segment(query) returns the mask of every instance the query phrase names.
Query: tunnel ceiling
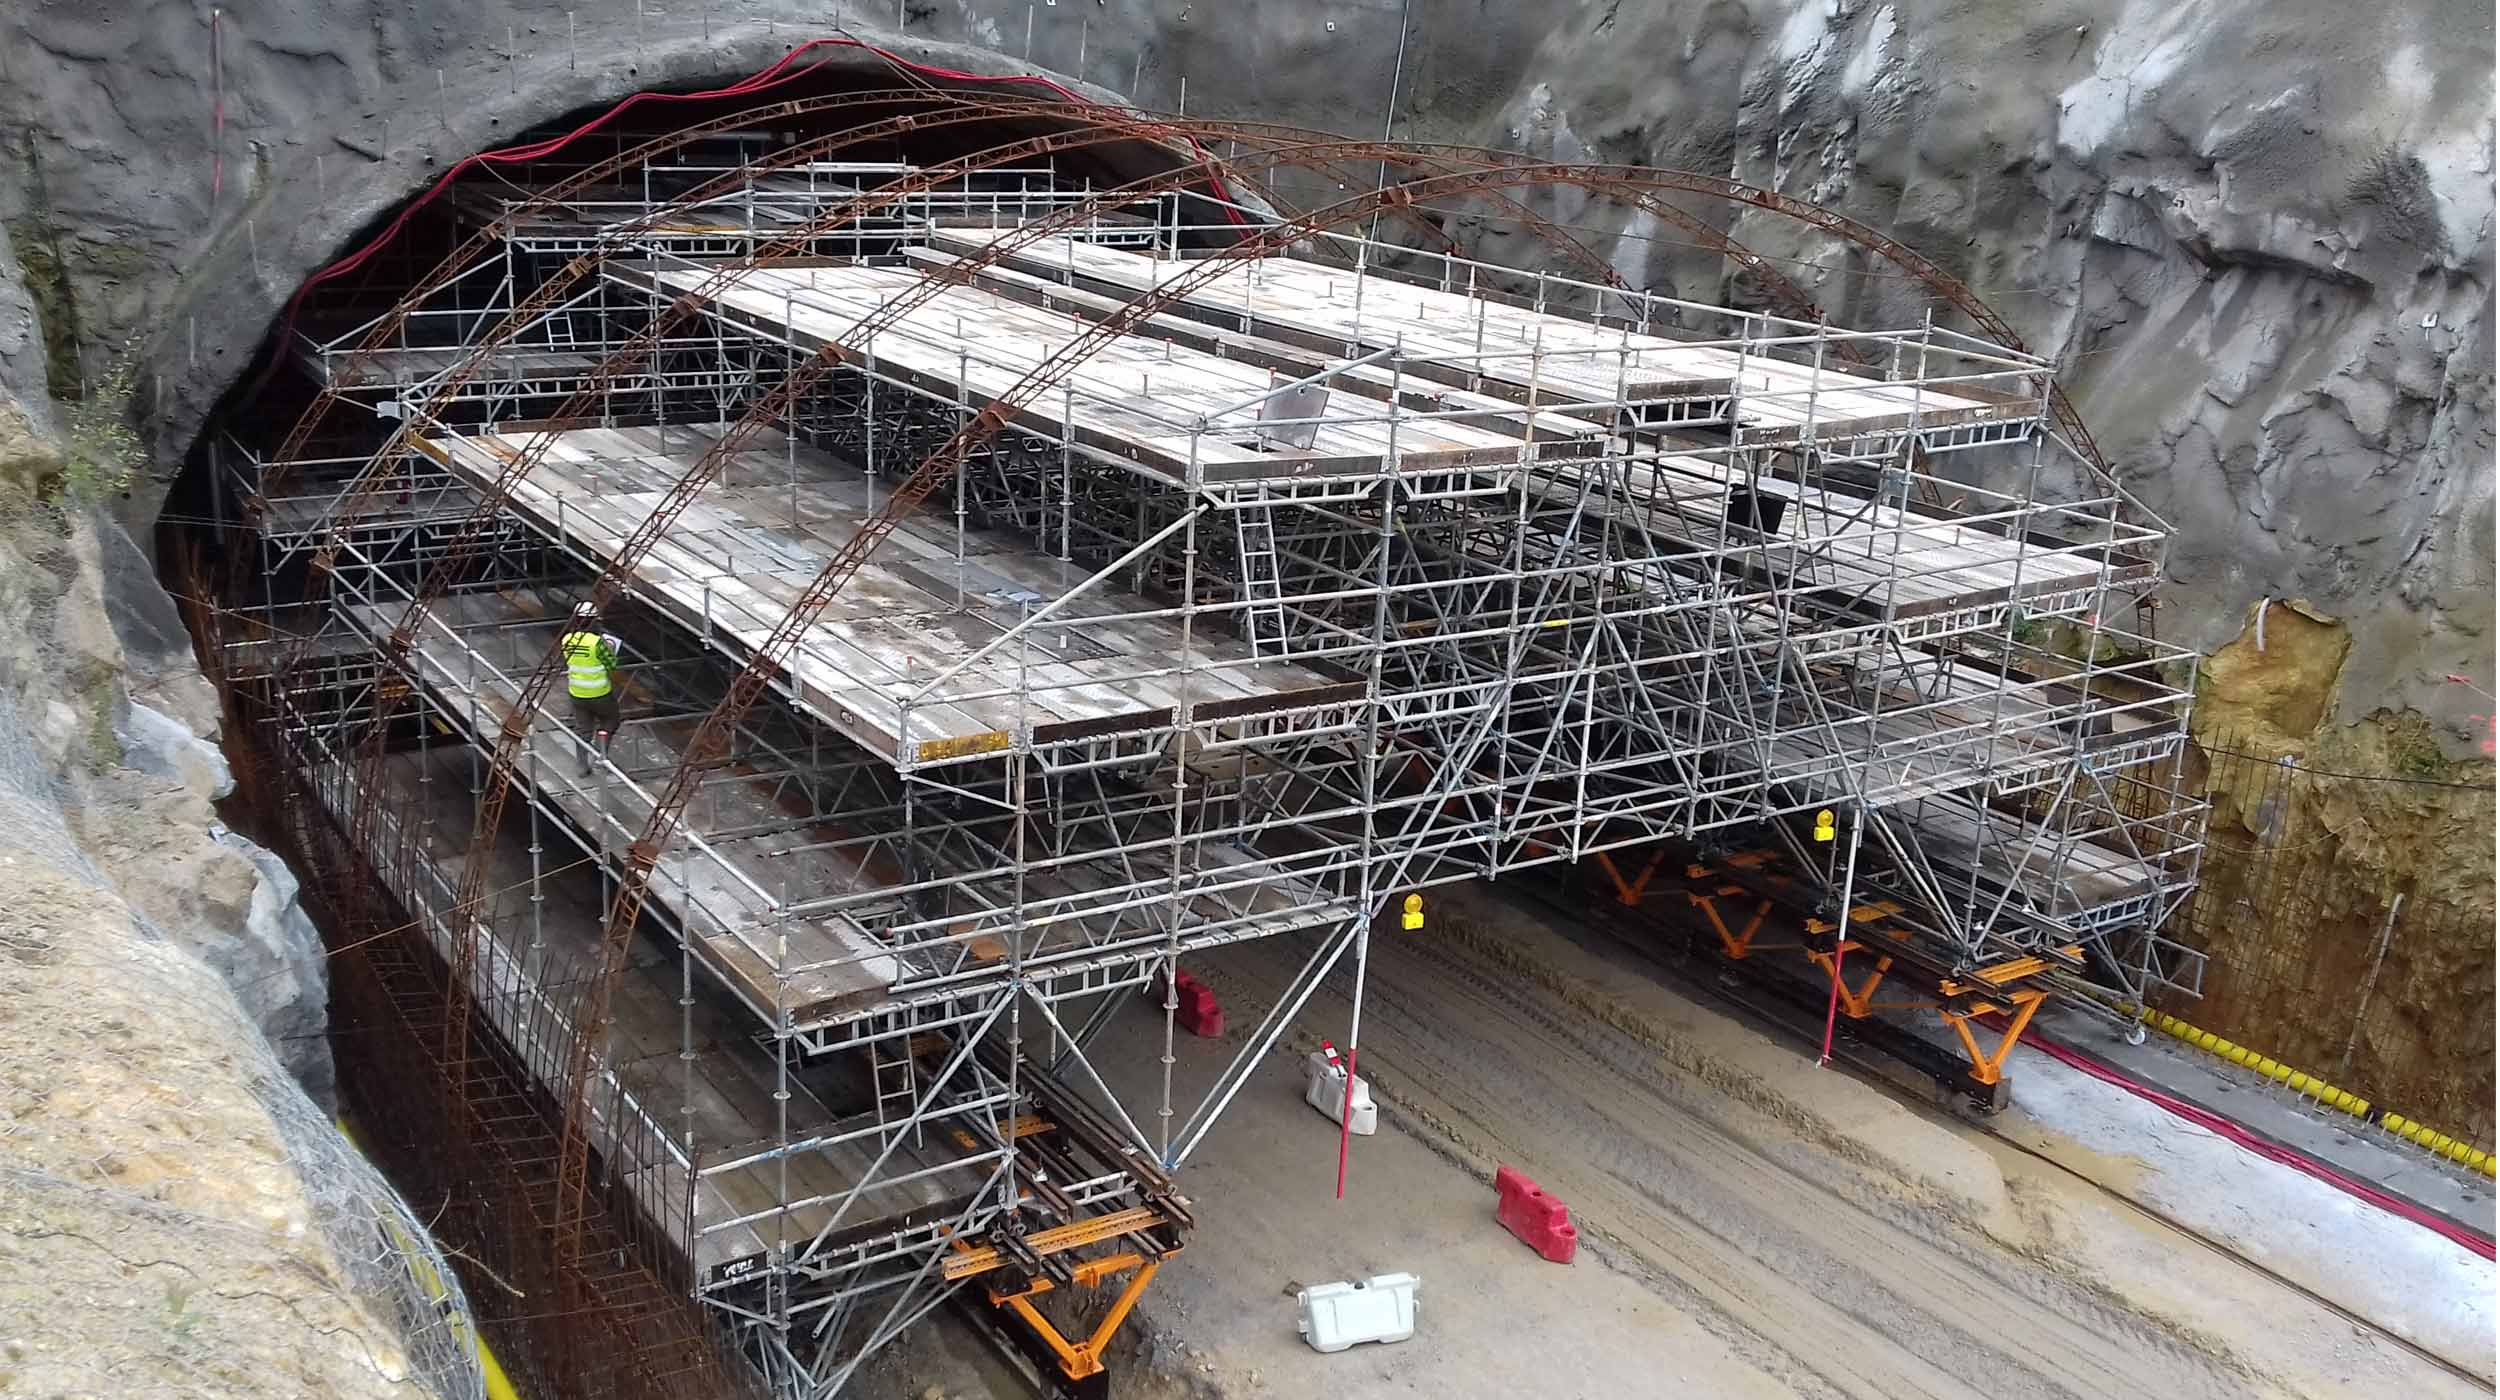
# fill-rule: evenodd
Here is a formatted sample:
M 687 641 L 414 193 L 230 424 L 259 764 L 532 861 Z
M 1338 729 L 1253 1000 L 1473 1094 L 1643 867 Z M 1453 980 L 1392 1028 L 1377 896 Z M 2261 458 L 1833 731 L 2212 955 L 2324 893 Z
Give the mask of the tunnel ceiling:
M 1057 78 L 985 75 L 909 61 L 840 40 L 801 47 L 768 68 L 733 79 L 692 78 L 611 101 L 580 105 L 537 120 L 510 142 L 475 151 L 369 219 L 291 293 L 259 339 L 248 372 L 235 379 L 222 408 L 227 414 L 246 410 L 273 386 L 272 362 L 289 335 L 314 321 L 337 328 L 386 310 L 455 245 L 464 229 L 450 210 L 453 197 L 467 190 L 516 201 L 646 142 L 706 127 L 720 127 L 716 135 L 684 145 L 677 158 L 692 166 L 735 162 L 739 151 L 786 147 L 886 120 L 907 109 L 912 95 L 933 90 L 1008 104 L 1056 105 L 1090 100 Z M 993 117 L 946 123 L 841 153 L 842 160 L 933 165 L 1068 126 L 1066 120 L 1001 111 Z M 1116 186 L 1171 167 L 1186 157 L 1173 145 L 1142 139 L 1070 151 L 1056 167 L 1070 181 Z M 828 110 L 823 104 L 846 99 L 859 101 Z

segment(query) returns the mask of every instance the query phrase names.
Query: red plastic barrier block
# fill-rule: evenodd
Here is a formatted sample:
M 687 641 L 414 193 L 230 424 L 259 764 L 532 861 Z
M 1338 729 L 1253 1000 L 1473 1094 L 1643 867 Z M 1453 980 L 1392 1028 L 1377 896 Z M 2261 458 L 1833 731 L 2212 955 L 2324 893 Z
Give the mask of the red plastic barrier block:
M 1219 1002 L 1210 988 L 1198 982 L 1184 971 L 1177 974 L 1177 1006 L 1175 1010 L 1175 1023 L 1187 1033 L 1204 1038 L 1217 1038 L 1224 1034 L 1224 1018 Z
M 1576 1253 L 1577 1234 L 1566 1204 L 1544 1192 L 1533 1180 L 1506 1165 L 1498 1167 L 1495 1185 L 1498 1193 L 1497 1221 L 1547 1260 L 1569 1264 Z

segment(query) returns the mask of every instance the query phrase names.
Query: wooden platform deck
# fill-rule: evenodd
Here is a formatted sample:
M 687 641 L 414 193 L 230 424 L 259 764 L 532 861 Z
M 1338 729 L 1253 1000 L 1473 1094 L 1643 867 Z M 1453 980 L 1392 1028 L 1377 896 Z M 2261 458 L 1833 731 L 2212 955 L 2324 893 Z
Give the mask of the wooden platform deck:
M 373 352 L 358 365 L 347 351 L 325 354 L 299 342 L 299 358 L 316 383 L 342 392 L 397 390 L 438 379 L 468 359 L 470 351 L 462 347 L 384 349 Z M 500 350 L 489 353 L 472 376 L 470 384 L 546 383 L 574 384 L 586 380 L 601 361 L 601 355 L 587 350 Z
M 2016 602 L 2043 604 L 2043 611 L 2081 611 L 2071 596 L 2107 583 L 2113 587 L 2150 578 L 2153 565 L 2114 554 L 2111 547 L 2016 538 L 1945 517 L 1766 476 L 1751 480 L 1724 462 L 1694 454 L 1655 457 L 1656 474 L 1633 477 L 1632 500 L 1611 507 L 1623 519 L 1705 555 L 1721 553 L 1720 568 L 1762 584 L 1796 588 L 1802 606 L 1868 620 L 1913 619 Z M 1776 531 L 1728 524 L 1735 491 L 1747 489 L 1788 502 Z
M 1406 410 L 1451 415 L 1450 421 L 1470 423 L 1523 439 L 1533 433 L 1543 458 L 1599 455 L 1612 428 L 1583 414 L 1528 409 L 1514 399 L 1396 373 L 1381 361 L 1337 369 L 1330 385 L 1374 399 L 1376 412 L 1394 396 Z M 1136 333 L 1151 340 L 1172 342 L 1293 378 L 1307 378 L 1345 362 L 1343 355 L 1282 342 L 1162 311 L 1139 325 Z M 1130 300 L 1002 266 L 971 269 L 971 284 L 1022 302 L 1099 321 L 1121 312 Z M 939 249 L 915 247 L 902 250 L 908 264 L 936 269 L 961 270 L 967 259 Z
M 1740 392 L 1738 417 L 1755 441 L 1796 435 L 1809 421 L 1825 437 L 1897 425 L 1913 412 L 1923 425 L 2030 420 L 2040 415 L 2036 401 L 1982 385 L 1918 386 L 1630 331 L 1381 277 L 1358 279 L 1350 272 L 1283 256 L 1246 261 L 1185 295 L 1186 313 L 1280 340 L 1347 353 L 1401 345 L 1416 371 L 1460 382 L 1478 374 L 1521 395 L 1534 388 L 1544 399 L 1602 405 L 1625 399 L 1690 401 L 1708 412 L 1657 414 L 1670 420 L 1724 415 L 1726 400 Z M 1147 293 L 1201 266 L 1061 237 L 1047 238 L 1010 254 L 1006 262 L 1018 270 L 1128 297 Z M 939 230 L 931 241 L 944 252 L 976 254 L 998 236 L 978 230 Z
M 2018 908 L 2026 903 L 2049 916 L 2083 930 L 2123 920 L 2141 909 L 2170 879 L 2159 865 L 2089 838 L 2062 841 L 2007 814 L 1958 798 L 1923 802 L 1884 815 L 1911 830 L 1931 866 L 1952 886 L 1978 889 L 1983 904 L 2005 890 L 2016 892 Z
M 889 758 L 933 761 L 1024 728 L 1038 744 L 1167 723 L 1183 696 L 1180 678 L 1145 675 L 1174 666 L 1184 651 L 1180 629 L 1143 598 L 1102 584 L 1060 614 L 1094 625 L 1051 631 L 1030 657 L 1008 645 L 961 672 L 930 700 L 906 703 L 921 684 L 1009 631 L 1028 613 L 1077 588 L 1088 576 L 997 532 L 967 531 L 959 561 L 954 521 L 922 518 L 905 522 L 805 633 L 786 670 L 797 699 L 848 737 Z M 637 593 L 688 630 L 741 657 L 755 653 L 827 560 L 847 543 L 884 489 L 825 454 L 763 434 L 689 508 L 636 572 Z M 710 426 L 579 430 L 564 433 L 514 496 L 514 509 L 598 559 L 609 560 L 722 430 Z M 1221 704 L 1251 713 L 1343 698 L 1344 684 L 1307 666 L 1254 656 L 1246 644 L 1199 629 L 1187 649 L 1201 665 L 1187 678 L 1187 699 L 1198 710 Z M 527 438 L 516 435 L 424 439 L 426 452 L 472 482 L 490 481 Z M 982 692 L 1014 692 L 1022 678 L 1030 705 Z
M 1807 636 L 1833 625 L 1890 624 L 1922 640 L 1959 631 L 2000 629 L 2005 607 L 2016 604 L 2039 616 L 2081 615 L 2101 592 L 2151 577 L 2152 565 L 2120 558 L 2103 566 L 2107 546 L 2043 545 L 1844 497 L 1794 500 L 1774 533 L 1730 523 L 1729 514 L 1743 480 L 1704 458 L 1658 458 L 1657 477 L 1615 482 L 1614 494 L 1587 507 L 1610 516 L 1616 530 L 1645 532 L 1669 563 L 1651 566 L 1656 589 L 1681 590 L 1698 580 L 1749 585 L 1766 597 L 1776 593 L 1795 605 L 1790 627 Z M 1573 491 L 1546 483 L 1539 488 L 1560 509 L 1574 509 Z M 1782 494 L 1783 484 L 1765 480 L 1763 494 Z
M 692 940 L 705 965 L 770 1027 L 783 1015 L 804 1026 L 874 1003 L 905 973 L 905 964 L 847 920 L 789 920 L 773 913 L 775 902 L 878 889 L 875 879 L 832 851 L 793 851 L 816 840 L 803 829 L 726 840 L 714 848 L 770 896 L 760 893 L 699 852 L 674 844 L 654 872 L 651 897 Z M 497 735 L 527 676 L 552 644 L 562 621 L 561 605 L 529 594 L 471 593 L 445 597 L 433 611 L 442 624 L 419 631 L 412 660 L 433 701 L 473 735 Z M 608 765 L 586 774 L 580 747 L 543 716 L 525 739 L 523 778 L 590 840 L 618 850 L 634 841 L 648 821 L 655 794 L 650 783 L 629 781 L 618 772 L 667 775 L 681 759 L 694 722 L 630 723 L 613 739 Z M 684 827 L 694 835 L 749 827 L 781 815 L 765 798 L 738 785 L 714 784 L 689 811 Z M 399 613 L 369 607 L 347 609 L 351 622 L 375 634 L 389 631 Z
M 1731 491 L 1749 485 L 1790 504 L 1774 541 L 1730 562 L 1765 579 L 1802 571 L 1813 591 L 1810 602 L 1864 617 L 1913 617 L 2075 593 L 2100 583 L 2110 547 L 2016 538 L 1923 509 L 1904 509 L 1767 475 L 1753 483 L 1722 461 L 1698 455 L 1663 456 L 1656 485 L 1668 532 L 1699 551 L 1720 547 Z M 1248 398 L 1264 391 L 1258 346 L 1287 373 L 1305 372 L 1310 361 L 1257 336 L 1209 329 L 1221 354 L 1136 336 L 1116 342 L 1117 368 L 1089 361 L 1071 372 L 1077 383 L 1109 390 L 1111 399 L 1078 398 L 1074 416 L 1079 439 L 1178 477 L 1186 470 L 1190 447 L 1166 403 L 1210 407 L 1190 397 L 1215 381 Z M 966 336 L 987 355 L 993 346 L 1025 344 L 993 371 L 971 364 L 972 402 L 1003 392 L 1031 365 L 1116 303 L 1096 294 L 1073 315 L 1042 305 L 1029 284 L 1021 297 L 1008 287 L 954 289 L 906 323 L 932 332 L 930 341 L 901 336 L 879 352 L 879 367 L 915 376 L 942 401 L 958 402 Z M 788 320 L 836 333 L 916 283 L 905 271 L 872 267 L 766 269 L 743 280 L 722 299 L 754 321 L 778 330 Z M 1398 430 L 1401 465 L 1418 469 L 1515 459 L 1526 415 L 1513 405 L 1511 423 L 1494 422 L 1500 400 L 1452 387 L 1437 396 L 1439 409 L 1481 410 L 1486 430 L 1442 420 L 1406 421 Z M 1304 467 L 1321 472 L 1363 469 L 1356 446 L 1385 451 L 1386 424 L 1374 423 L 1337 437 L 1324 430 L 1318 453 L 1264 452 L 1212 433 L 1199 439 L 1200 460 L 1210 481 L 1289 479 Z M 1603 427 L 1541 412 L 1536 425 L 1543 460 L 1596 455 L 1605 450 Z M 1036 431 L 1058 431 L 1055 395 L 1046 394 L 1022 416 Z M 2111 585 L 2140 581 L 2153 571 L 2145 562 L 2119 557 L 2107 565 Z M 1329 410 L 1378 414 L 1380 401 L 1346 392 L 1333 398 Z M 1375 365 L 1348 372 L 1385 396 L 1387 372 Z M 1445 441 L 1462 433 L 1508 446 L 1488 451 Z M 658 274 L 673 289 L 695 284 L 692 271 Z M 823 315 L 796 301 L 803 296 L 843 308 Z M 1761 544 L 1755 536 L 1736 535 L 1728 544 Z M 1117 257 L 1152 266 L 1152 260 L 1119 252 Z
M 349 532 L 435 525 L 456 525 L 469 519 L 476 499 L 468 488 L 448 481 L 422 460 L 423 475 L 405 474 L 378 490 L 359 510 Z M 288 495 L 264 500 L 258 527 L 266 537 L 292 537 L 324 533 L 336 518 L 353 481 L 306 482 L 299 479 L 290 486 Z
M 1461 423 L 1409 417 L 1392 428 L 1384 405 L 1358 395 L 1335 395 L 1320 409 L 1311 446 L 1302 449 L 1260 439 L 1258 400 L 1282 381 L 1258 366 L 1145 336 L 1125 335 L 1094 349 L 1015 413 L 1015 423 L 1037 432 L 1072 436 L 1083 445 L 1179 482 L 1195 470 L 1209 482 L 1276 481 L 1375 474 L 1394 459 L 1401 471 L 1517 463 L 1522 444 L 1511 435 Z M 1018 301 L 976 285 L 948 288 L 890 325 L 870 346 L 877 368 L 945 404 L 984 403 L 1001 396 L 1095 326 L 1089 319 Z M 743 274 L 714 300 L 724 317 L 811 350 L 837 340 L 852 326 L 927 283 L 926 275 L 908 268 L 838 264 L 760 268 Z M 609 278 L 634 289 L 680 295 L 706 280 L 699 270 L 610 265 Z
M 882 893 L 897 876 L 829 843 L 865 834 L 777 806 L 771 783 L 712 781 L 689 803 L 680 830 L 709 844 L 711 855 L 679 842 L 654 871 L 651 901 L 693 944 L 703 965 L 753 1011 L 763 1029 L 783 1024 L 810 1031 L 902 1005 L 934 980 L 959 993 L 1006 969 L 1007 938 L 1019 938 L 1028 972 L 1043 976 L 1063 961 L 1122 967 L 1156 956 L 1166 941 L 1118 910 L 1129 887 L 1142 880 L 1168 891 L 1163 868 L 1136 854 L 1027 871 L 1022 881 L 966 870 L 954 916 L 905 942 L 889 932 L 922 916 Z M 429 695 L 465 732 L 492 740 L 517 700 L 520 682 L 548 651 L 560 627 L 564 603 L 530 592 L 457 593 L 438 602 L 411 658 Z M 526 738 L 521 778 L 589 839 L 619 850 L 638 837 L 697 727 L 694 717 L 637 718 L 643 704 L 627 671 L 625 718 L 605 764 L 586 774 L 559 693 Z M 1253 853 L 1209 840 L 1191 844 L 1191 875 L 1168 911 L 1180 920 L 1179 946 L 1188 949 L 1277 935 L 1354 918 L 1352 906 Z M 377 635 L 399 620 L 396 609 L 347 608 L 351 625 Z M 845 901 L 824 917 L 780 911 L 831 901 Z
M 1843 538 L 1855 543 L 1822 547 L 1812 604 L 1837 603 L 1858 616 L 1918 617 L 2018 598 L 2036 600 L 2095 586 L 2107 546 L 2066 544 L 2038 536 L 2018 542 L 2003 531 L 1966 523 L 1935 507 L 1879 505 L 1850 491 L 1810 487 L 1791 478 L 1764 476 L 1756 483 L 1718 459 L 1692 453 L 1657 457 L 1668 516 L 1646 521 L 1696 551 L 1718 548 L 1732 490 L 1749 487 L 1791 503 L 1779 537 L 1800 543 L 1750 560 L 1751 566 L 1794 568 L 1813 551 L 1804 540 Z M 1328 359 L 1316 351 L 1166 314 L 1149 321 L 1147 335 L 1181 337 L 1228 359 L 1277 366 L 1287 374 L 1308 375 Z M 978 283 L 1015 299 L 1070 309 L 1093 320 L 1116 312 L 1124 300 L 1005 267 L 974 273 Z M 1518 435 L 1531 430 L 1530 414 L 1510 401 L 1445 385 L 1426 396 L 1410 378 L 1401 390 L 1409 403 L 1429 403 L 1434 410 L 1481 413 L 1480 421 Z M 1544 459 L 1596 456 L 1609 429 L 1581 418 L 1539 411 L 1532 422 Z M 1375 363 L 1343 373 L 1385 399 L 1395 389 L 1389 371 Z M 2149 578 L 2153 568 L 2140 560 L 2113 555 L 2108 580 L 2116 586 Z M 933 267 L 959 264 L 957 254 L 914 249 L 912 260 Z M 1759 541 L 1753 535 L 1731 532 L 1725 543 L 1741 549 Z

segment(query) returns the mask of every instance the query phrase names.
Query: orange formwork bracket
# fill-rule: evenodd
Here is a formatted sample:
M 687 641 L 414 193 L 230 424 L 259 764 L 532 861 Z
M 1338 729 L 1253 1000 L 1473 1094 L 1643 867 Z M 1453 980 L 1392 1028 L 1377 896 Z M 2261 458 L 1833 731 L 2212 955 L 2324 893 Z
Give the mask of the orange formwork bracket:
M 1982 1000 L 1957 1009 L 1944 1009 L 1940 1013 L 1956 1034 L 1972 1064 L 1971 1078 L 1979 1084 L 1993 1086 L 2000 1083 L 2004 1064 L 2039 1005 L 2045 1000 L 2046 993 L 2034 987 L 2007 993 L 2004 1006 Z M 1974 1017 L 2004 1012 L 2009 1019 L 1998 1043 L 1992 1051 L 1983 1052 L 1969 1025 Z M 1942 988 L 1949 997 L 1961 990 L 1949 981 Z
M 1833 954 L 1808 947 L 1805 954 L 1833 980 L 1840 1012 L 1853 1019 L 1864 1019 L 1872 1011 L 1872 997 L 1891 969 L 1894 960 L 1887 955 L 1877 957 L 1871 970 L 1860 986 L 1853 989 L 1843 975 L 1839 961 Z M 1844 941 L 1837 946 L 1842 951 L 1862 946 Z
M 1608 852 L 1596 852 L 1595 859 L 1614 885 L 1618 902 L 1628 906 L 1638 906 L 1650 881 L 1664 859 L 1664 849 L 1660 848 L 1653 853 L 1636 878 L 1627 882 Z
M 1752 950 L 1753 940 L 1761 930 L 1773 906 L 1772 901 L 1766 898 L 1760 900 L 1740 931 L 1732 931 L 1718 906 L 1719 899 L 1743 893 L 1742 887 L 1730 885 L 1708 894 L 1687 891 L 1686 897 L 1691 904 L 1702 911 L 1719 939 L 1726 956 L 1733 960 L 1743 960 Z
M 993 1301 L 1013 1311 L 1051 1351 L 1065 1376 L 1078 1382 L 1103 1373 L 1102 1355 L 1162 1262 L 1131 1251 L 1077 1265 L 1073 1281 L 1090 1287 L 1126 1271 L 1130 1278 L 1102 1320 L 1080 1341 L 1069 1341 L 1033 1304 L 1031 1299 L 1056 1287 L 1050 1279 L 1039 1279 L 1028 1289 L 1008 1295 L 992 1294 Z

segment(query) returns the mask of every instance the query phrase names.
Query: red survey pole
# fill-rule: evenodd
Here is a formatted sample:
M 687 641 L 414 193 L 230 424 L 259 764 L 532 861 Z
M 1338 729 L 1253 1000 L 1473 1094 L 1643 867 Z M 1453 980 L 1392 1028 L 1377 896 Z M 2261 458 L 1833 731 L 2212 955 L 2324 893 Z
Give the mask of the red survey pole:
M 1330 1067 L 1343 1070 L 1345 1077 L 1345 1087 L 1341 1106 L 1340 1131 L 1340 1148 L 1337 1166 L 1336 1199 L 1343 1199 L 1347 1164 L 1350 1148 L 1350 1120 L 1352 1091 L 1354 1084 L 1354 1074 L 1351 1059 L 1341 1060 L 1334 1044 L 1323 1037 L 1321 1047 Z

